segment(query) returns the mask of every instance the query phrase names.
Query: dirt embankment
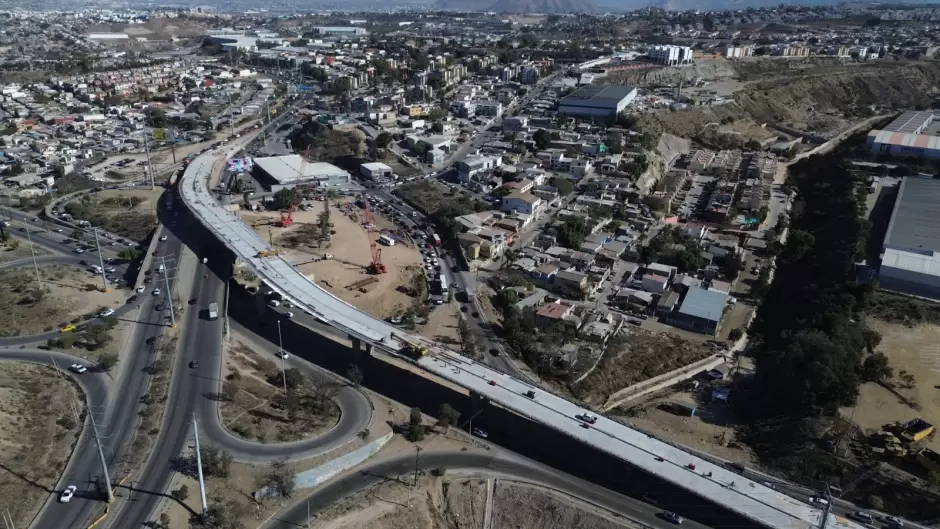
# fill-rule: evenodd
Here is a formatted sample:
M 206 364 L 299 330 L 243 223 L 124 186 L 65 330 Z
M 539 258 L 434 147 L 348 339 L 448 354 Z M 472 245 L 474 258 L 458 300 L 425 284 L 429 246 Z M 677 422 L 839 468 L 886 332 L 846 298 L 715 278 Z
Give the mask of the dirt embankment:
M 761 75 L 764 79 L 750 84 L 734 94 L 735 103 L 716 107 L 697 107 L 676 111 L 660 111 L 648 113 L 640 117 L 640 127 L 651 132 L 666 132 L 685 137 L 697 137 L 708 123 L 727 123 L 733 120 L 747 119 L 757 123 L 778 123 L 824 136 L 834 134 L 840 129 L 871 114 L 873 109 L 877 112 L 899 111 L 931 103 L 931 96 L 940 90 L 940 65 L 926 62 L 886 62 L 862 65 L 821 65 L 813 68 L 811 63 L 800 61 L 778 61 L 784 69 Z M 761 62 L 745 62 L 736 67 L 748 72 L 761 72 Z M 744 73 L 747 78 L 759 77 L 756 73 Z

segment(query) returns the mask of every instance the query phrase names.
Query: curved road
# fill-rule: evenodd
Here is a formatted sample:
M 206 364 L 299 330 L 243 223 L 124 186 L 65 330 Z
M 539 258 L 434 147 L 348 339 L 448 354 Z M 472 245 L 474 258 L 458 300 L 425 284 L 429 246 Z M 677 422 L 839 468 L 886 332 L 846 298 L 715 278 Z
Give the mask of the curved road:
M 469 470 L 512 480 L 529 482 L 546 486 L 581 499 L 604 509 L 653 527 L 673 527 L 656 515 L 662 510 L 528 460 L 493 455 L 465 452 L 439 452 L 419 456 L 418 468 L 427 471 L 437 468 L 452 470 Z M 318 487 L 310 494 L 301 498 L 278 516 L 263 524 L 260 529 L 295 529 L 306 527 L 308 503 L 311 515 L 355 492 L 413 472 L 415 468 L 415 459 L 410 455 L 364 465 L 353 472 L 331 480 Z M 706 527 L 686 519 L 683 527 L 702 529 Z
M 97 463 L 93 437 L 84 426 L 64 471 L 57 483 L 55 490 L 49 491 L 49 496 L 33 522 L 32 526 L 42 529 L 58 526 L 57 522 L 49 525 L 42 521 L 62 520 L 59 515 L 67 509 L 67 504 L 60 509 L 51 508 L 57 504 L 58 495 L 66 485 L 75 485 L 79 488 L 73 500 L 76 504 L 87 503 L 79 500 L 86 498 L 94 498 L 95 494 L 83 485 L 88 478 L 96 474 L 95 467 Z M 91 410 L 101 409 L 109 401 L 110 391 L 107 374 L 90 371 L 82 375 L 77 375 L 68 370 L 68 366 L 74 363 L 84 363 L 83 359 L 65 353 L 35 349 L 22 349 L 10 350 L 0 349 L 0 360 L 8 360 L 33 363 L 59 368 L 60 372 L 74 379 L 83 390 L 86 402 L 86 409 Z M 87 417 L 84 425 L 90 424 Z

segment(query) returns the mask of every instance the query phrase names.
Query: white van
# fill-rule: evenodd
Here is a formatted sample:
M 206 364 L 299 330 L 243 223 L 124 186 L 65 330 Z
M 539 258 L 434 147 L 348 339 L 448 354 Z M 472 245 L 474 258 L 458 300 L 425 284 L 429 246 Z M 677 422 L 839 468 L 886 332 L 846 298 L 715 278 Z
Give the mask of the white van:
M 275 299 L 272 299 L 268 301 L 268 305 L 272 307 L 276 307 L 280 306 L 280 301 L 279 301 Z

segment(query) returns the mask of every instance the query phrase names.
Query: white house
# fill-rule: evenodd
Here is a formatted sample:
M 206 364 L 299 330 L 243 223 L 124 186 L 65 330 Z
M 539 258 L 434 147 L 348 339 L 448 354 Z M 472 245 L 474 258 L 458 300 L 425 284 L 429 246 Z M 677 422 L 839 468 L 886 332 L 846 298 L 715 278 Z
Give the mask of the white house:
M 501 204 L 501 210 L 509 212 L 522 213 L 530 215 L 536 215 L 542 203 L 542 199 L 529 193 L 513 192 L 503 198 Z

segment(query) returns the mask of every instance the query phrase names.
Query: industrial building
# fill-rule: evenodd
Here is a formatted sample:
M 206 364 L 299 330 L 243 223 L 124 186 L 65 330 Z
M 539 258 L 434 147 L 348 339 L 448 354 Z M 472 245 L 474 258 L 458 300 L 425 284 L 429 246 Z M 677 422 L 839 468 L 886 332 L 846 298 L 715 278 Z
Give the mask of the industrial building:
M 333 187 L 349 185 L 351 176 L 347 171 L 328 163 L 320 162 L 305 162 L 300 155 L 292 154 L 292 155 L 255 158 L 253 172 L 257 180 L 272 192 L 276 192 L 283 189 L 291 189 L 298 186 Z
M 691 64 L 693 60 L 693 53 L 692 48 L 687 46 L 665 45 L 653 45 L 648 51 L 647 55 L 652 62 L 669 66 L 684 65 Z
M 628 86 L 616 85 L 608 86 L 586 86 L 561 99 L 558 105 L 558 112 L 571 116 L 613 118 L 620 112 L 626 108 L 637 96 L 637 88 Z
M 317 26 L 313 28 L 319 35 L 328 36 L 340 36 L 344 37 L 355 36 L 360 36 L 368 34 L 368 32 L 365 28 L 353 26 Z
M 696 287 L 689 289 L 678 310 L 666 318 L 668 323 L 690 331 L 711 335 L 717 334 L 729 296 L 722 292 Z
M 876 129 L 869 132 L 867 139 L 867 144 L 872 151 L 879 154 L 889 154 L 897 156 L 914 157 L 929 159 L 940 159 L 940 122 L 931 111 L 907 111 L 902 114 L 883 129 Z
M 940 300 L 940 213 L 940 179 L 908 177 L 901 180 L 895 206 L 891 216 L 882 249 L 879 282 L 882 288 Z

